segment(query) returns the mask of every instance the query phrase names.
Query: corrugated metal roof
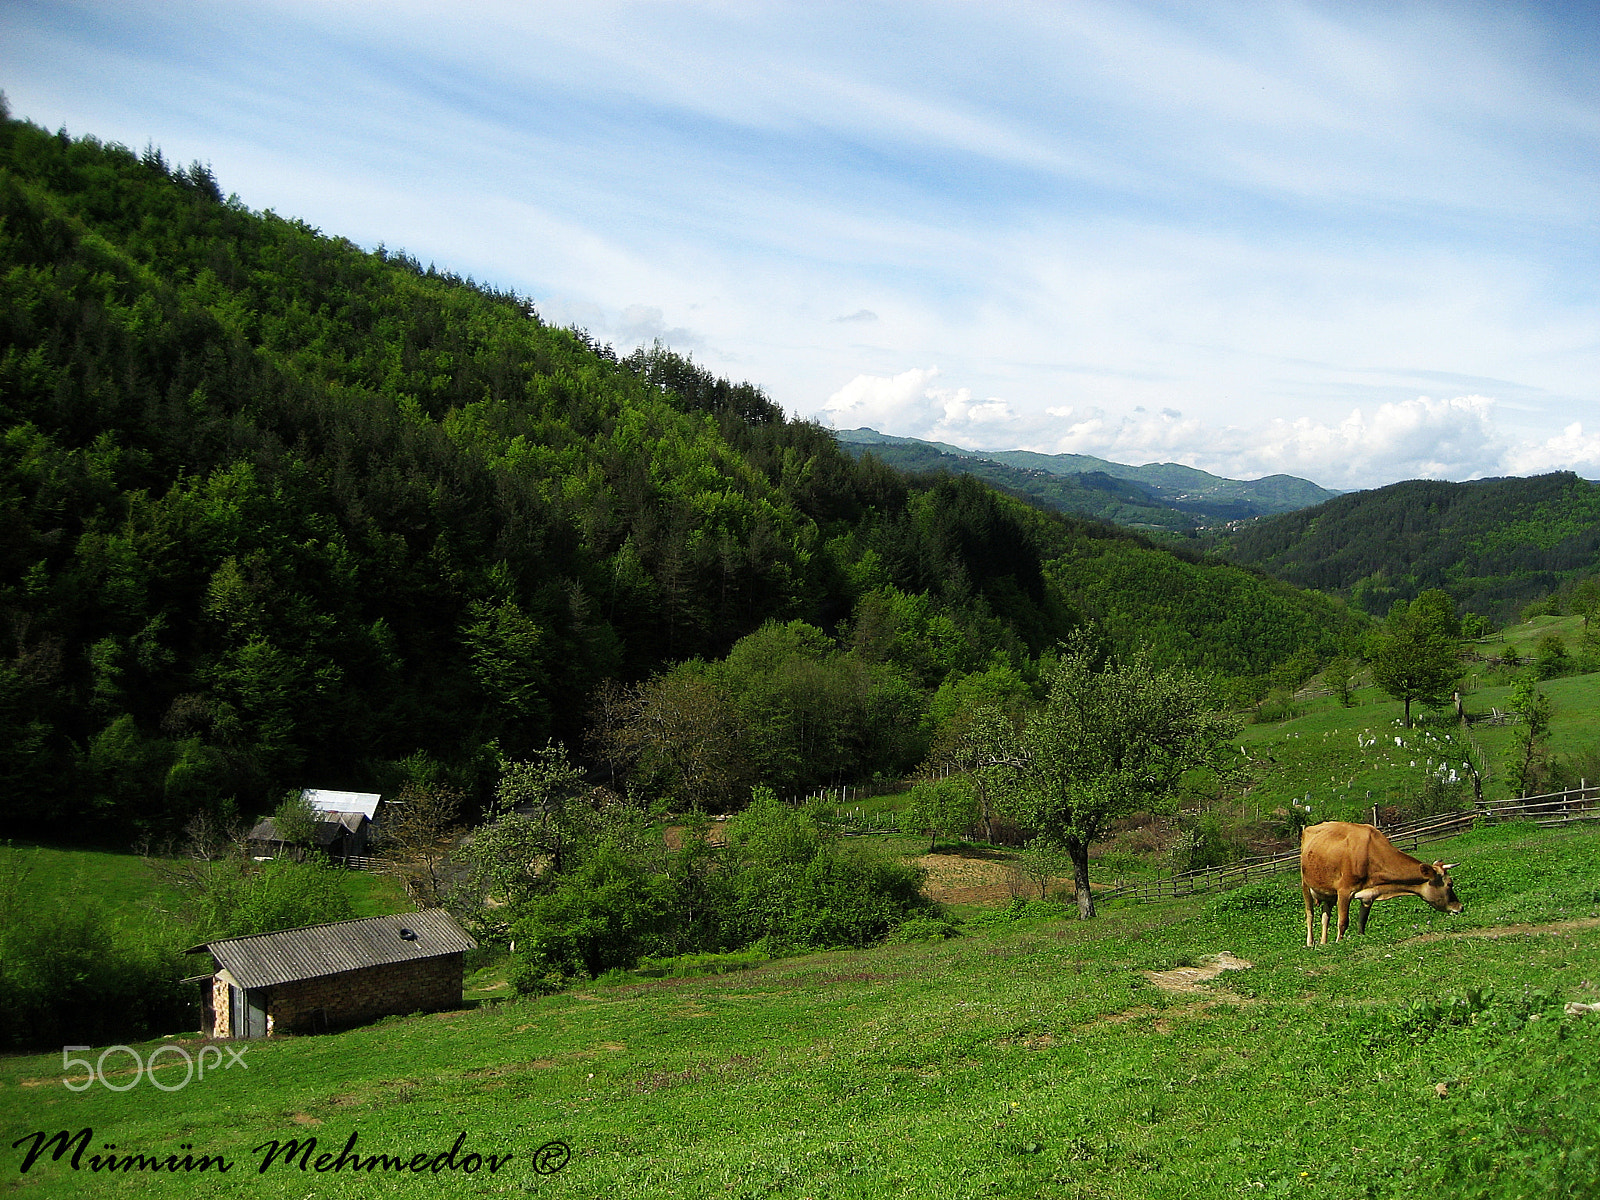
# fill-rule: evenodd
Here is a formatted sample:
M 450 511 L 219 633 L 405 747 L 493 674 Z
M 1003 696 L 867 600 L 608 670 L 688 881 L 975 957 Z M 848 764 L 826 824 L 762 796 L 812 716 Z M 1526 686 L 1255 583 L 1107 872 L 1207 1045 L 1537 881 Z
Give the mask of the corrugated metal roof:
M 476 943 L 443 909 L 426 909 L 419 912 L 332 923 L 216 941 L 191 948 L 191 953 L 209 950 L 219 967 L 229 971 L 238 985 L 249 989 L 297 980 L 315 978 L 372 966 L 431 958 L 476 948 Z
M 302 795 L 317 811 L 332 813 L 360 812 L 370 820 L 375 820 L 376 810 L 381 798 L 380 794 L 347 792 L 322 789 L 304 789 Z

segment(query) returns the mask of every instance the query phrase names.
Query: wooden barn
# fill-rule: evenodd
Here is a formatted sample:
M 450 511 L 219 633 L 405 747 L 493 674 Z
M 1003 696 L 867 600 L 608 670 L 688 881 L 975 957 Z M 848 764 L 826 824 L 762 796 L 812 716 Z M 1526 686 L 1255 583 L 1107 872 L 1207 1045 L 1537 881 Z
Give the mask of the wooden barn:
M 324 789 L 304 789 L 301 794 L 317 815 L 314 831 L 314 846 L 337 861 L 367 855 L 381 797 L 379 794 L 332 791 Z M 246 835 L 251 852 L 260 857 L 274 857 L 291 849 L 279 836 L 274 819 L 267 816 Z
M 388 1015 L 456 1008 L 462 1003 L 463 955 L 477 944 L 443 909 L 427 909 L 413 913 L 332 923 L 215 941 L 191 948 L 189 953 L 210 952 L 217 967 L 202 990 L 202 1033 L 211 1038 L 253 1038 L 288 1032 L 319 1032 Z

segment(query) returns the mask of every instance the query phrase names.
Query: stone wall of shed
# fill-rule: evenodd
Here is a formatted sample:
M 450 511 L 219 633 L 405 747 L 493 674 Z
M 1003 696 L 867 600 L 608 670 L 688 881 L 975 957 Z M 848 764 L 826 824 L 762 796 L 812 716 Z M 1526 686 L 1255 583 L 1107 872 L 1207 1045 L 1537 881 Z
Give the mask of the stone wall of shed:
M 280 1032 L 308 1032 L 358 1023 L 385 1015 L 459 1008 L 462 1000 L 463 956 L 460 952 L 431 958 L 376 966 L 323 977 L 273 985 L 267 998 L 268 1035 Z

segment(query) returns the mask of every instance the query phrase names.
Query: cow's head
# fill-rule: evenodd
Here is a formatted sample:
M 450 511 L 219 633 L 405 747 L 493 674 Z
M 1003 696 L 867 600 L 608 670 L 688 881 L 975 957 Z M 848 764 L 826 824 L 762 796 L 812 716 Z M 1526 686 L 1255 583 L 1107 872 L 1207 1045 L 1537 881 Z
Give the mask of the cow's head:
M 1433 864 L 1421 863 L 1424 882 L 1418 893 L 1424 900 L 1437 910 L 1453 914 L 1463 912 L 1464 906 L 1454 892 L 1449 871 L 1454 864 L 1447 864 L 1436 860 Z

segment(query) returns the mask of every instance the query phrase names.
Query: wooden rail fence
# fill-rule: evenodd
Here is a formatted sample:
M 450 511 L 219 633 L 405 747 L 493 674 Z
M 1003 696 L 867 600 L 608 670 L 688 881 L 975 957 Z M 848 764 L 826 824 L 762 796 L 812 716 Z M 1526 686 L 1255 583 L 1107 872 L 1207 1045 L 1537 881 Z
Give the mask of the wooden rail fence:
M 1449 838 L 1479 825 L 1515 820 L 1530 820 L 1542 827 L 1553 827 L 1600 820 L 1600 787 L 1585 784 L 1581 787 L 1544 795 L 1483 802 L 1469 811 L 1442 814 L 1379 827 L 1397 847 L 1415 852 L 1424 844 Z M 1129 883 L 1096 894 L 1097 901 L 1120 899 L 1140 902 L 1227 890 L 1299 868 L 1298 849 L 1273 855 L 1256 856 L 1223 866 L 1178 873 L 1152 881 Z

